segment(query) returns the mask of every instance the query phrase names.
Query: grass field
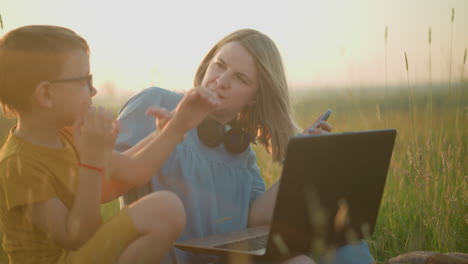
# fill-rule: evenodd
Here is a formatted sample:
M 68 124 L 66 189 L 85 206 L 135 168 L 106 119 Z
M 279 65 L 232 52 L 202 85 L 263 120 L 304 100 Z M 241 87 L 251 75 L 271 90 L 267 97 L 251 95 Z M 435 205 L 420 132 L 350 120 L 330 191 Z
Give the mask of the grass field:
M 318 115 L 330 107 L 334 112 L 329 121 L 334 127 L 334 132 L 338 132 L 388 128 L 396 128 L 398 132 L 397 139 L 376 228 L 373 236 L 368 239 L 373 255 L 378 262 L 383 262 L 392 257 L 409 251 L 422 250 L 446 252 L 468 252 L 468 171 L 468 82 L 463 85 L 453 85 L 449 93 L 447 85 L 409 87 L 394 87 L 387 92 L 383 90 L 355 88 L 301 91 L 293 94 L 295 116 L 298 124 L 304 127 L 315 120 Z M 271 163 L 264 150 L 256 147 L 259 163 L 265 180 L 268 186 L 277 179 L 281 168 L 277 165 Z M 118 205 L 115 201 L 102 206 L 103 217 L 108 218 L 118 210 Z M 11 121 L 0 120 L 0 138 L 4 139 Z M 4 256 L 0 261 L 6 262 Z M 411 101 L 411 112 L 409 107 Z
M 468 84 L 452 88 L 450 93 L 445 85 L 435 86 L 431 96 L 430 86 L 411 87 L 412 108 L 409 112 L 409 92 L 407 87 L 393 89 L 388 94 L 363 90 L 337 90 L 333 92 L 321 92 L 311 93 L 309 97 L 303 95 L 295 106 L 298 122 L 305 126 L 312 119 L 329 107 L 335 110 L 330 121 L 334 126 L 335 132 L 388 128 L 396 128 L 398 132 L 397 139 L 376 228 L 373 236 L 368 240 L 374 257 L 382 262 L 392 257 L 409 251 L 422 250 L 448 252 L 453 251 L 468 252 L 468 152 Z M 277 168 L 264 176 L 272 180 L 278 176 Z M 272 167 L 262 160 L 263 172 Z

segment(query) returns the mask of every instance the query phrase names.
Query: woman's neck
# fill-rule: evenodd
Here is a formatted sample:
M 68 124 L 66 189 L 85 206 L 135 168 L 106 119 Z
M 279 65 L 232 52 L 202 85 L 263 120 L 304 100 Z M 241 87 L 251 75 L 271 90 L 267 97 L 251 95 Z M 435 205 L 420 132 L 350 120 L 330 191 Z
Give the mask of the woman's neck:
M 227 125 L 228 124 L 235 119 L 236 116 L 220 116 L 213 114 L 209 117 L 214 120 L 215 120 L 223 125 Z

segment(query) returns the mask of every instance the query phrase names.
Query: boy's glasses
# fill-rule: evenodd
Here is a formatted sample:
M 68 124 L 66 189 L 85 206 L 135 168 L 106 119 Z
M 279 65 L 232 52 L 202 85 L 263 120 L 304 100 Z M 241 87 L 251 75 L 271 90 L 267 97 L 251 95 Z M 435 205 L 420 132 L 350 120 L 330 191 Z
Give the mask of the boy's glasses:
M 88 88 L 91 92 L 92 91 L 94 87 L 93 86 L 93 78 L 92 74 L 90 74 L 87 76 L 79 77 L 63 79 L 52 80 L 49 82 L 53 83 L 70 82 L 80 81 L 85 80 L 87 81 Z

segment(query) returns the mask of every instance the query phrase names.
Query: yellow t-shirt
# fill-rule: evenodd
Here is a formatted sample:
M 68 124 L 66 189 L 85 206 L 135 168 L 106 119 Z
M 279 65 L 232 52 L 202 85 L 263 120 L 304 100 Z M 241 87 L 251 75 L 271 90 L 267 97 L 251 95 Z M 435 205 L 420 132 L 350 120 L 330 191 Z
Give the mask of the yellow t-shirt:
M 64 249 L 54 242 L 52 238 L 42 231 L 31 222 L 30 211 L 32 204 L 58 197 L 67 208 L 71 208 L 77 191 L 78 183 L 78 153 L 74 146 L 71 129 L 63 129 L 60 135 L 64 148 L 50 148 L 33 144 L 13 134 L 14 127 L 10 133 L 9 137 L 0 151 L 0 231 L 3 235 L 3 248 L 8 255 L 12 264 L 20 263 L 24 264 L 31 263 L 54 263 L 65 253 Z

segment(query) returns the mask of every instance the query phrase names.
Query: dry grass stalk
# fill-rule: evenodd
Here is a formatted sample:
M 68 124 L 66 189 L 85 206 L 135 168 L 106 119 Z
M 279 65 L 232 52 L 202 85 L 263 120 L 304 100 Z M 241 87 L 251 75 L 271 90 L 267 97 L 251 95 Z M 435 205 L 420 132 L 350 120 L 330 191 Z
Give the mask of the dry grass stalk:
M 464 70 L 466 62 L 467 54 L 467 48 L 465 48 L 463 60 L 461 72 L 460 78 L 460 82 L 463 82 Z
M 450 48 L 450 54 L 449 61 L 450 59 L 449 68 L 449 92 L 451 92 L 451 81 L 452 63 L 452 56 L 453 38 L 453 24 L 455 15 L 455 11 L 453 7 L 452 9 L 451 24 L 451 31 Z

